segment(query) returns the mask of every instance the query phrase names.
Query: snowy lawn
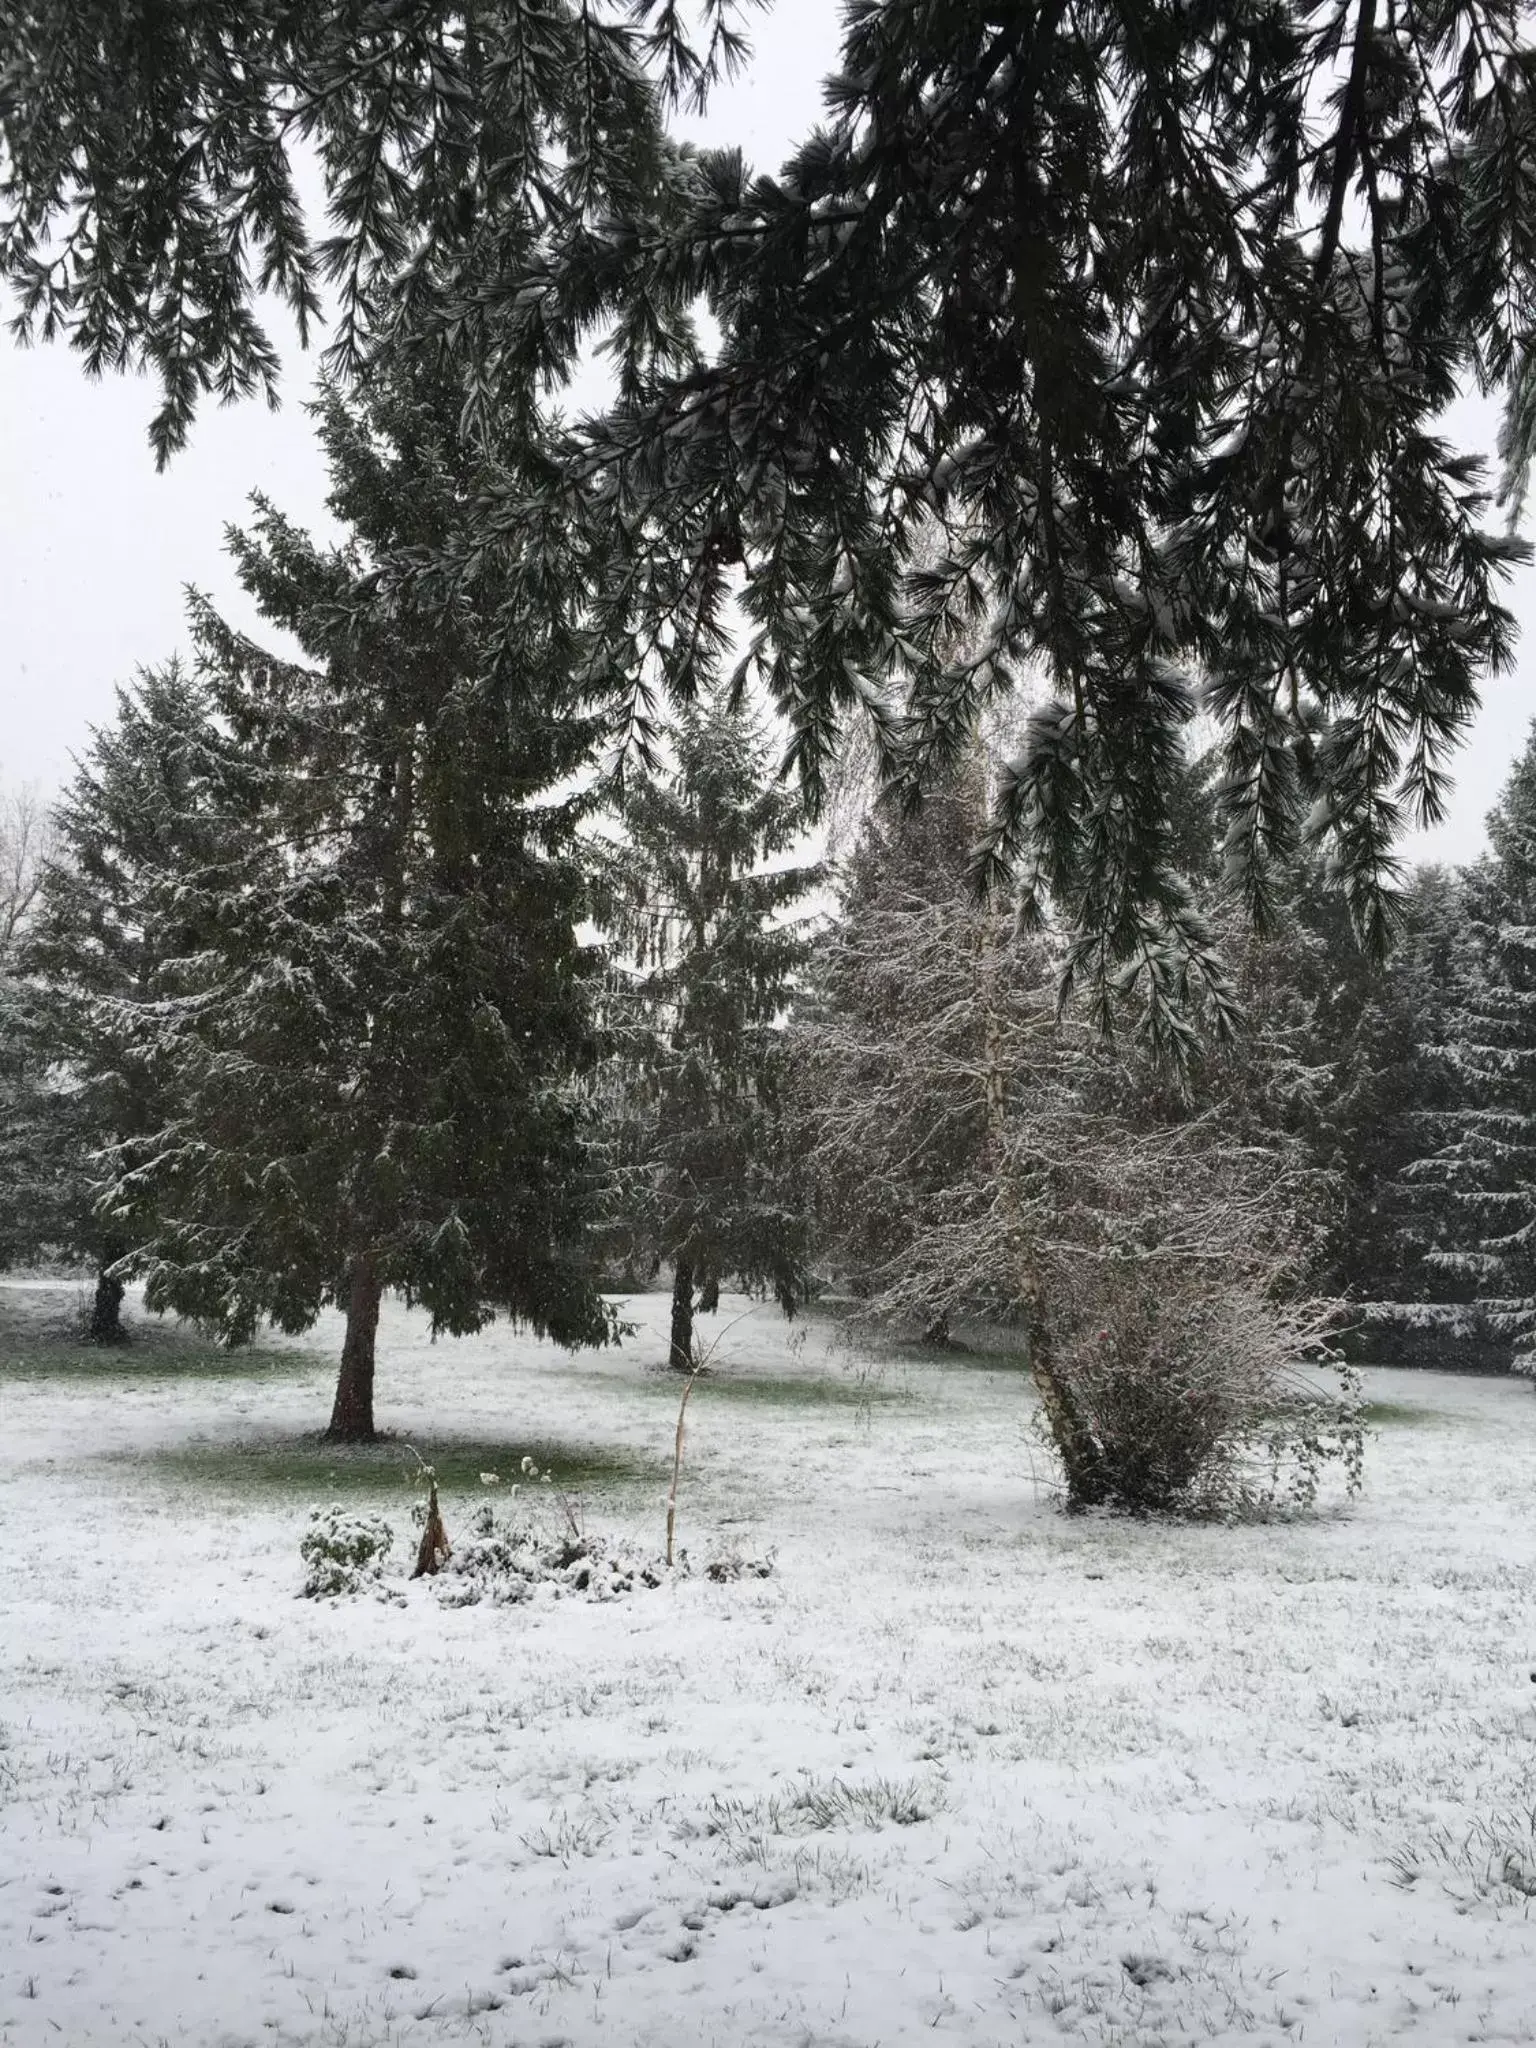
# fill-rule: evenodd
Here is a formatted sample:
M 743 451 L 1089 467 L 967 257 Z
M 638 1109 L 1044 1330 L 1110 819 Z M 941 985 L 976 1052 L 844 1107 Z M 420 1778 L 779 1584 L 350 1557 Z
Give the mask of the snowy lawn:
M 343 1457 L 304 1439 L 325 1421 L 338 1328 L 229 1359 L 167 1334 L 101 1359 L 53 1334 L 71 1291 L 0 1289 L 0 1657 L 0 2042 L 12 2045 L 534 2043 L 896 2048 L 898 2044 L 1442 2043 L 1536 2039 L 1536 1715 L 1532 1484 L 1536 1405 L 1528 1384 L 1376 1372 L 1366 1495 L 1350 1511 L 1283 1528 L 1180 1528 L 1062 1519 L 1049 1500 L 1024 1377 L 1003 1365 L 860 1361 L 819 1321 L 792 1334 L 766 1309 L 735 1322 L 693 1398 L 678 1527 L 694 1571 L 629 1598 L 446 1607 L 432 1583 L 389 1580 L 405 1597 L 302 1601 L 297 1547 L 309 1506 L 339 1497 L 392 1515 L 400 1568 L 411 1536 L 403 1449 Z M 664 1297 L 632 1304 L 648 1327 L 621 1351 L 575 1356 L 499 1331 L 431 1346 L 419 1317 L 388 1308 L 380 1342 L 382 1420 L 438 1463 L 449 1535 L 464 1535 L 487 1469 L 511 1476 L 525 1451 L 582 1491 L 591 1529 L 659 1553 L 677 1388 L 662 1376 Z M 712 1583 L 708 1559 L 775 1549 L 774 1576 Z

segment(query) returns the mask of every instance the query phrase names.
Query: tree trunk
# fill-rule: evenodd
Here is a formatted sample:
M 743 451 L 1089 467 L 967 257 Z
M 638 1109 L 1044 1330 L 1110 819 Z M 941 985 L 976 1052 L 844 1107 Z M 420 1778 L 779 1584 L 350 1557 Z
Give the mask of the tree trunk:
M 1017 1211 L 1017 1194 L 1009 1147 L 1006 1043 L 997 997 L 995 931 L 984 917 L 977 925 L 978 997 L 983 1020 L 985 1060 L 984 1097 L 992 1164 L 1019 1251 L 1027 1301 L 1027 1360 L 1066 1479 L 1068 1512 L 1077 1513 L 1101 1504 L 1109 1493 L 1102 1451 L 1066 1377 L 1056 1368 L 1048 1312 L 1038 1273 L 1030 1273 L 1035 1254 Z
M 691 1262 L 681 1259 L 676 1263 L 672 1299 L 669 1367 L 673 1370 L 686 1373 L 693 1371 L 692 1339 L 694 1274 Z
M 1079 1406 L 1069 1382 L 1054 1368 L 1044 1307 L 1037 1290 L 1031 1296 L 1027 1333 L 1028 1361 L 1066 1477 L 1068 1512 L 1076 1514 L 1103 1503 L 1109 1494 L 1102 1450 Z
M 376 1440 L 373 1403 L 376 1337 L 382 1288 L 371 1258 L 365 1253 L 354 1258 L 351 1268 L 345 1339 L 333 1410 L 326 1439 L 339 1442 L 370 1442 Z
M 119 1344 L 126 1341 L 126 1334 L 121 1324 L 120 1311 L 125 1292 L 124 1282 L 114 1277 L 104 1265 L 98 1272 L 92 1307 L 87 1326 L 87 1341 L 97 1344 Z

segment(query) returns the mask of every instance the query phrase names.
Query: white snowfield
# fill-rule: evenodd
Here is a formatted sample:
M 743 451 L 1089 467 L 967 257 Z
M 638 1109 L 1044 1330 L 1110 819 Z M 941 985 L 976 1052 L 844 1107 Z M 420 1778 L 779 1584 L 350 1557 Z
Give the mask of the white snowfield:
M 1021 1374 L 971 1363 L 891 1365 L 876 1384 L 818 1321 L 798 1334 L 761 1308 L 733 1324 L 693 1398 L 678 1527 L 695 1571 L 628 1599 L 446 1607 L 428 1581 L 405 1586 L 408 1489 L 390 1493 L 401 1599 L 300 1600 L 299 1535 L 326 1489 L 241 1486 L 222 1450 L 323 1427 L 337 1326 L 313 1334 L 314 1367 L 181 1379 L 126 1359 L 110 1376 L 15 1369 L 17 1316 L 59 1313 L 59 1294 L 0 1294 L 0 1657 L 0 2041 L 7 2048 L 244 2048 L 478 2042 L 533 2048 L 907 2048 L 907 2044 L 1424 2044 L 1536 2041 L 1536 1725 L 1531 1386 L 1378 1371 L 1369 1397 L 1388 1404 L 1357 1505 L 1283 1528 L 1183 1528 L 1061 1517 L 1050 1499 Z M 380 1421 L 432 1455 L 453 1441 L 603 1448 L 648 1469 L 587 1493 L 588 1525 L 659 1553 L 677 1386 L 658 1376 L 665 1298 L 632 1304 L 647 1328 L 621 1350 L 573 1357 L 503 1330 L 431 1345 L 421 1317 L 388 1308 L 380 1346 Z M 714 1584 L 698 1568 L 713 1555 L 778 1547 L 773 1577 Z M 477 1500 L 461 1485 L 443 1494 L 449 1535 L 463 1535 Z

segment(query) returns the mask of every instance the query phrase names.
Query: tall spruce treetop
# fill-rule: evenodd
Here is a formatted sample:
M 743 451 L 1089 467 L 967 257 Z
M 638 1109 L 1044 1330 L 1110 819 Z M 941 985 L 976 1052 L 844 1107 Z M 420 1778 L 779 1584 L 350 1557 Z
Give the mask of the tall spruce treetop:
M 195 913 L 196 944 L 164 967 L 154 997 L 122 1013 L 174 1066 L 174 1112 L 165 1127 L 123 1147 L 109 1211 L 130 1232 L 150 1306 L 171 1306 L 240 1340 L 269 1318 L 287 1331 L 306 1328 L 329 1301 L 348 1321 L 331 1432 L 346 1439 L 372 1435 L 375 1337 L 381 1294 L 398 1288 L 450 1333 L 474 1330 L 500 1311 L 567 1342 L 602 1341 L 610 1321 L 590 1281 L 584 1243 L 590 1188 L 573 1077 L 591 1054 L 590 954 L 575 937 L 585 892 L 573 842 L 582 802 L 555 794 L 594 742 L 555 662 L 516 689 L 484 678 L 479 649 L 497 598 L 494 578 L 464 590 L 452 614 L 416 612 L 376 594 L 379 561 L 459 522 L 477 484 L 454 430 L 457 396 L 421 377 L 376 379 L 364 404 L 323 406 L 320 427 L 333 472 L 332 508 L 352 536 L 341 549 L 321 550 L 267 506 L 232 544 L 243 581 L 268 622 L 292 632 L 312 665 L 279 660 L 200 603 L 194 610 L 203 682 L 223 741 L 221 778 L 208 803 L 217 856 L 169 881 L 172 899 Z
M 767 1288 L 791 1314 L 807 1284 L 807 1223 L 793 1186 L 783 1122 L 784 1011 L 809 949 L 805 921 L 792 914 L 821 876 L 814 866 L 787 860 L 804 834 L 804 811 L 795 794 L 773 779 L 763 736 L 751 719 L 712 699 L 683 712 L 673 735 L 675 773 L 632 780 L 623 803 L 624 841 L 605 859 L 598 911 L 611 938 L 610 1057 L 604 1078 L 605 1122 L 614 1157 L 609 1247 L 631 1267 L 671 1263 L 674 1283 L 670 1360 L 681 1371 L 693 1367 L 693 1307 L 712 1308 L 726 1281 Z
M 974 714 L 1031 666 L 1049 679 L 980 851 L 984 874 L 1010 861 L 1080 929 L 1079 969 L 1151 988 L 1155 1020 L 1208 963 L 1170 852 L 1169 798 L 1187 719 L 1202 701 L 1223 728 L 1224 775 L 1215 793 L 1231 871 L 1260 922 L 1273 913 L 1272 877 L 1300 842 L 1333 855 L 1360 932 L 1377 947 L 1393 923 L 1394 838 L 1405 819 L 1439 815 L 1447 759 L 1512 638 L 1496 588 L 1518 544 L 1486 532 L 1477 463 L 1438 433 L 1438 414 L 1468 379 L 1505 395 L 1511 480 L 1536 447 L 1536 218 L 1530 169 L 1536 65 L 1521 0 L 1245 0 L 1237 6 L 1079 0 L 854 0 L 823 123 L 773 176 L 751 174 L 736 151 L 679 149 L 665 135 L 666 105 L 741 53 L 726 0 L 708 0 L 698 48 L 678 37 L 673 6 L 542 0 L 496 5 L 184 0 L 167 14 L 74 0 L 26 0 L 9 10 L 0 97 L 5 173 L 0 269 L 19 290 L 24 331 L 71 333 L 95 368 L 147 359 L 163 378 L 162 454 L 182 435 L 197 397 L 270 384 L 276 362 L 253 308 L 264 285 L 309 319 L 323 278 L 341 298 L 337 367 L 424 337 L 465 355 L 472 417 L 492 389 L 536 412 L 600 334 L 614 366 L 615 402 L 584 428 L 540 427 L 541 467 L 515 466 L 459 545 L 409 573 L 471 573 L 495 537 L 513 564 L 501 624 L 509 645 L 550 605 L 552 549 L 594 683 L 640 707 L 658 679 L 686 697 L 731 661 L 726 605 L 738 594 L 753 629 L 748 664 L 786 715 L 812 796 L 844 722 L 872 717 L 893 775 L 910 783 L 957 754 Z M 292 181 L 292 151 L 307 142 L 325 175 L 329 230 L 316 242 Z

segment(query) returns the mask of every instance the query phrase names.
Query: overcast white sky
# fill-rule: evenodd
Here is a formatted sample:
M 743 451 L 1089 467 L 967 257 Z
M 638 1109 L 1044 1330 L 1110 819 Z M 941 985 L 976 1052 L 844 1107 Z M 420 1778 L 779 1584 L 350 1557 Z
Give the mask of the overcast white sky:
M 238 622 L 254 625 L 221 551 L 225 526 L 242 518 L 248 493 L 259 489 L 311 530 L 326 531 L 324 471 L 301 407 L 313 373 L 313 363 L 294 352 L 285 406 L 275 415 L 254 404 L 204 411 L 189 449 L 158 477 L 144 436 L 155 394 L 135 379 L 89 384 L 74 353 L 57 347 L 22 352 L 0 334 L 0 782 L 56 786 L 91 725 L 110 718 L 115 685 L 184 646 L 183 592 L 188 583 L 203 588 Z M 754 165 L 770 168 L 819 115 L 819 79 L 833 66 L 839 10 L 824 0 L 781 0 L 754 24 L 755 59 L 749 75 L 719 97 L 697 134 L 740 141 Z M 1536 714 L 1536 571 L 1524 570 L 1511 589 L 1529 648 L 1514 677 L 1492 684 L 1476 732 L 1457 763 L 1457 788 L 1447 826 L 1408 845 L 1413 857 L 1461 861 L 1484 844 L 1483 821 Z M 1493 409 L 1470 400 L 1449 425 L 1453 434 L 1492 448 Z

